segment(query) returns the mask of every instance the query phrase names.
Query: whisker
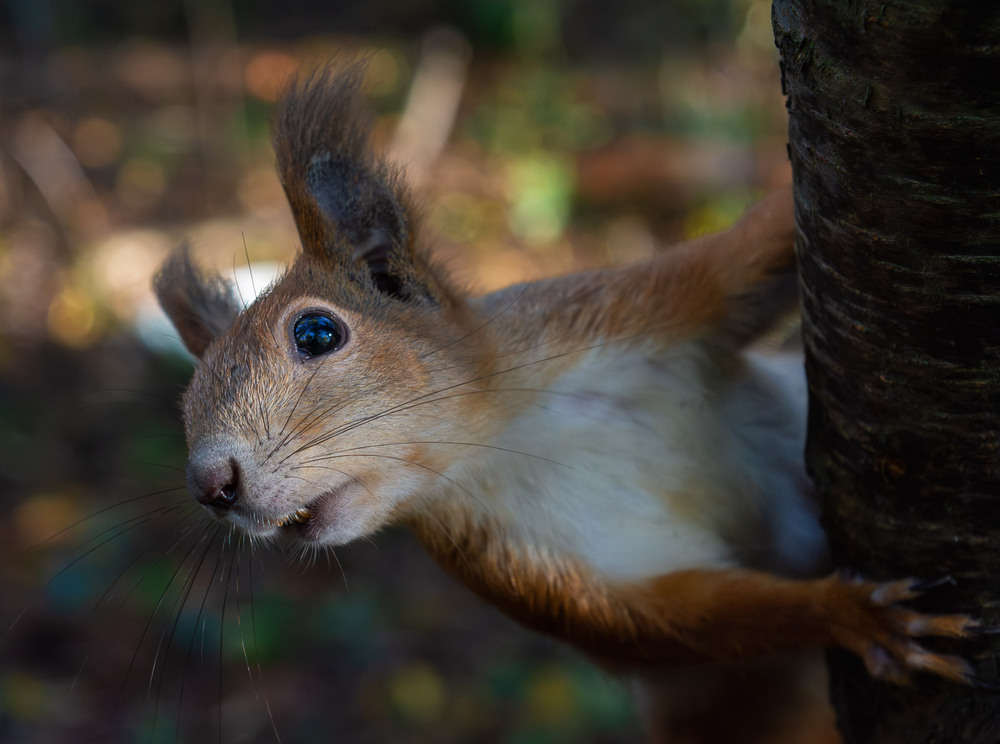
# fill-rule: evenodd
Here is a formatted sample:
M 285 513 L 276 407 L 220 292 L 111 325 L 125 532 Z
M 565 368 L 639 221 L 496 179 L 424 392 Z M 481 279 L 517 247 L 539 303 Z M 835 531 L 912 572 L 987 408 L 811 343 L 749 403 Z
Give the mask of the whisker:
M 236 289 L 239 300 L 243 311 L 247 311 L 248 305 L 243 296 L 241 288 L 237 279 L 236 256 L 234 252 L 233 257 L 233 265 L 232 270 L 233 278 L 232 282 Z M 244 246 L 246 249 L 245 236 L 244 236 Z M 247 259 L 249 267 L 249 256 Z
M 227 572 L 224 578 L 220 576 L 224 587 L 220 613 L 219 640 L 219 649 L 218 692 L 217 696 L 219 703 L 217 714 L 219 742 L 222 743 L 223 721 L 222 716 L 223 682 L 224 638 L 226 613 L 229 595 L 229 591 L 232 580 L 234 564 L 238 560 L 239 550 L 232 546 L 233 527 L 224 537 L 222 543 L 224 550 L 228 543 L 230 549 L 230 559 Z
M 343 401 L 329 405 L 322 405 L 316 403 L 309 414 L 302 417 L 298 423 L 269 455 L 269 457 L 277 453 L 280 448 L 286 446 L 299 432 L 303 432 L 311 426 L 326 418 L 332 417 L 348 405 L 349 401 Z M 280 462 L 285 462 L 287 457 Z
M 560 343 L 566 338 L 570 336 L 569 332 L 563 334 L 551 337 L 528 346 L 517 347 L 496 354 L 494 358 L 498 360 L 514 356 L 519 356 Z M 462 365 L 456 364 L 451 365 L 427 368 L 431 371 L 438 372 L 442 372 L 457 368 Z M 613 343 L 633 337 L 623 338 L 617 339 L 613 339 L 599 343 L 602 345 Z M 538 361 L 549 361 L 548 357 Z M 572 349 L 569 353 L 576 353 Z
M 134 567 L 142 555 L 157 544 L 170 533 L 167 531 L 138 556 L 134 557 L 130 562 L 118 575 L 93 606 L 88 617 L 88 622 L 91 621 L 102 603 L 104 603 L 116 584 Z M 160 564 L 162 560 L 151 564 L 146 570 L 132 585 L 122 598 L 114 612 L 120 612 L 124 607 L 132 595 L 146 580 L 152 571 Z M 145 636 L 145 631 L 138 642 L 130 664 L 116 699 L 114 710 L 120 705 L 130 672 L 134 665 L 138 653 L 142 646 L 142 641 Z M 169 555 L 191 532 L 187 528 L 178 539 L 164 552 L 163 557 Z M 90 657 L 89 653 L 81 664 L 76 676 L 77 680 L 81 677 Z M 190 512 L 176 522 L 173 527 L 190 518 Z M 153 615 L 150 619 L 151 623 Z
M 241 231 L 241 235 L 243 243 L 246 262 L 251 285 L 251 289 L 255 297 L 256 297 L 258 293 L 256 289 L 252 268 L 252 263 L 250 259 L 245 233 Z
M 126 464 L 150 468 L 159 468 L 183 474 L 185 470 L 181 467 L 173 464 L 167 463 L 148 461 L 130 461 Z M 172 490 L 181 490 L 185 488 L 184 486 L 179 486 Z
M 415 445 L 449 445 L 467 447 L 476 447 L 500 451 L 523 456 L 557 465 L 572 470 L 576 468 L 555 460 L 531 453 L 483 443 L 439 440 L 411 440 L 406 441 L 371 444 L 342 449 L 338 449 L 336 454 L 341 455 L 365 449 L 380 447 L 385 447 Z M 299 464 L 306 464 L 321 460 L 323 457 L 301 460 Z
M 246 639 L 243 629 L 242 615 L 240 597 L 242 559 L 236 562 L 235 597 L 237 626 L 239 630 L 241 647 L 247 671 L 251 681 L 251 686 L 255 696 L 259 701 L 260 697 L 257 691 L 247 648 L 246 643 Z M 245 539 L 249 539 L 252 547 L 253 536 L 246 533 L 242 533 L 240 543 L 242 549 Z
M 309 387 L 312 382 L 320 370 L 320 366 L 318 364 L 303 386 L 285 422 L 280 431 L 285 433 L 293 416 Z M 291 436 L 294 436 L 294 431 L 287 433 L 284 437 L 265 458 L 266 461 L 287 442 Z
M 170 577 L 167 581 L 156 604 L 150 613 L 136 646 L 116 697 L 115 711 L 121 703 L 129 680 L 135 667 L 140 651 L 157 615 L 167 596 L 170 588 L 188 559 L 193 553 L 199 541 L 195 540 L 178 563 Z M 187 532 L 177 540 L 172 548 L 164 554 L 164 558 L 191 534 Z M 151 690 L 152 681 L 158 659 L 154 657 L 149 687 L 147 691 L 147 698 Z M 202 531 L 203 536 L 209 532 L 215 525 L 209 524 Z M 144 580 L 145 576 L 139 582 Z
M 107 512 L 145 499 L 164 495 L 176 491 L 182 490 L 183 487 L 176 486 L 125 499 L 104 507 L 75 522 L 51 535 L 40 542 L 27 548 L 28 552 L 37 550 L 45 546 L 54 540 L 64 535 L 70 531 Z
M 271 441 L 270 421 L 269 414 L 264 400 L 263 399 L 258 402 L 258 412 L 262 421 L 266 440 Z
M 123 596 L 115 609 L 116 613 L 121 611 L 138 588 L 144 584 L 146 580 L 161 563 L 166 558 L 171 555 L 176 548 L 195 531 L 196 527 L 201 523 L 201 519 L 183 528 L 180 536 L 163 552 L 159 561 L 152 563 L 138 579 L 133 583 L 131 587 Z M 170 527 L 174 527 L 190 519 L 195 514 L 195 510 L 186 514 Z M 130 568 L 141 558 L 141 554 L 132 561 Z M 171 532 L 165 531 L 162 537 L 167 537 Z M 152 545 L 159 543 L 159 537 Z
M 375 454 L 359 454 L 347 455 L 333 454 L 318 459 L 336 459 L 340 457 L 366 457 L 386 459 L 402 462 L 428 471 L 447 481 L 463 491 L 473 499 L 480 503 L 485 509 L 489 510 L 488 505 L 477 497 L 476 495 L 452 478 L 437 470 L 431 467 L 415 461 L 400 457 L 387 455 Z M 301 465 L 293 467 L 296 469 L 310 466 Z
M 214 579 L 219 573 L 219 569 L 224 554 L 220 553 L 211 572 L 211 577 L 205 589 L 192 630 L 185 661 L 185 672 L 189 668 L 193 653 L 194 644 L 197 634 L 196 630 L 202 619 Z M 178 697 L 176 737 L 177 742 L 180 732 L 180 724 L 182 717 L 183 703 L 187 673 L 181 673 L 180 686 Z M 214 540 L 218 536 L 221 526 L 219 526 L 213 534 L 206 549 L 192 574 L 191 589 L 195 580 L 201 571 L 203 562 Z M 183 604 L 176 620 L 179 621 L 183 608 Z M 201 635 L 204 640 L 204 628 Z
M 327 465 L 318 465 L 314 464 L 307 467 L 333 471 L 340 474 L 362 487 L 373 499 L 377 495 L 366 485 L 357 480 L 346 471 Z M 306 469 L 307 466 L 301 465 L 290 467 L 291 470 Z M 317 462 L 327 459 L 334 459 L 337 455 L 332 455 L 325 458 L 317 458 Z M 308 483 L 313 482 L 308 479 L 297 476 L 288 476 L 295 477 Z
M 430 397 L 476 383 L 481 382 L 533 366 L 569 356 L 605 347 L 613 343 L 623 342 L 635 337 L 635 335 L 609 341 L 604 341 L 520 364 L 438 389 L 424 394 L 348 423 L 299 447 L 284 458 L 283 462 L 293 455 L 299 454 L 306 449 L 326 442 L 335 437 L 388 415 L 409 409 L 418 404 L 424 404 L 429 397 L 433 402 L 440 399 Z M 485 390 L 471 390 L 464 394 L 480 394 L 489 391 Z
M 276 741 L 281 744 L 281 738 L 276 725 L 270 702 L 265 690 L 263 674 L 258 647 L 257 634 L 257 627 L 255 617 L 255 606 L 253 590 L 253 563 L 252 558 L 249 562 L 249 581 L 251 617 L 251 628 L 257 672 L 261 685 L 262 698 Z
M 76 690 L 79 683 L 83 675 L 84 670 L 90 659 L 92 653 L 87 653 L 82 662 L 69 688 L 71 692 Z
M 164 530 L 138 554 L 132 557 L 128 565 L 122 569 L 108 587 L 96 601 L 89 615 L 88 620 L 93 618 L 100 607 L 110 596 L 114 588 L 143 557 L 154 549 L 171 534 L 171 531 L 190 518 L 197 511 L 197 507 L 193 506 L 176 521 Z M 120 611 L 137 586 L 141 584 L 152 569 L 148 570 L 124 597 L 118 608 Z M 170 553 L 171 547 L 164 555 Z
M 29 609 L 26 606 L 25 608 L 21 610 L 7 628 L 8 633 L 9 632 L 13 631 L 21 619 Z
M 437 349 L 420 356 L 421 360 L 428 358 L 468 339 L 490 325 L 505 313 L 522 298 L 528 287 L 525 283 L 518 295 L 492 316 L 485 321 L 479 326 L 460 337 Z
M 349 593 L 350 589 L 345 570 L 335 550 L 331 548 L 327 554 L 332 556 L 338 568 L 344 583 L 344 590 Z
M 90 541 L 88 545 L 95 540 L 99 541 L 78 555 L 50 578 L 46 585 L 50 585 L 88 556 L 116 539 L 122 535 L 147 523 L 156 517 L 183 508 L 188 500 L 171 506 L 159 507 L 146 513 L 129 519 L 106 529 Z M 104 539 L 99 539 L 108 534 L 113 533 Z
M 462 547 L 457 541 L 452 533 L 445 524 L 432 510 L 425 507 L 420 509 L 421 515 L 436 523 L 448 540 L 451 543 L 470 571 L 474 570 L 473 563 Z
M 159 707 L 166 674 L 166 666 L 168 662 L 168 656 L 192 591 L 214 539 L 222 528 L 218 523 L 211 523 L 202 533 L 201 538 L 194 544 L 206 543 L 204 548 L 196 558 L 193 566 L 182 583 L 173 604 L 174 620 L 170 627 L 168 636 L 166 628 L 162 633 L 155 652 L 148 693 L 152 687 L 153 677 L 160 654 L 160 649 L 163 648 L 163 665 L 158 678 L 156 694 L 156 703 L 151 728 L 155 732 L 159 713 Z M 181 689 L 183 692 L 183 683 L 184 675 L 181 675 Z M 180 726 L 180 719 L 177 720 L 175 732 Z M 163 641 L 166 636 L 166 647 L 163 646 Z
M 245 427 L 251 431 L 257 431 L 257 427 L 254 426 L 254 422 L 247 411 L 242 407 L 237 406 L 227 409 L 231 412 L 235 411 L 240 416 Z M 215 379 L 218 384 L 222 387 L 226 387 L 226 381 L 215 368 L 215 367 L 204 359 L 200 359 L 199 365 L 208 371 Z

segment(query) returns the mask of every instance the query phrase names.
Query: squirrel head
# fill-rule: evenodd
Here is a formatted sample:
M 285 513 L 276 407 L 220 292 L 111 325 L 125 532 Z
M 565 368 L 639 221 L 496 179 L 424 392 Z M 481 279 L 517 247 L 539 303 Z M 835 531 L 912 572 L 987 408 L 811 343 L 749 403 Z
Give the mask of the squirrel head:
M 416 245 L 416 215 L 399 169 L 374 155 L 369 145 L 371 122 L 361 97 L 364 66 L 322 68 L 289 86 L 277 110 L 274 140 L 278 170 L 300 234 L 302 249 L 291 268 L 249 306 L 241 309 L 228 282 L 197 270 L 184 246 L 168 258 L 153 282 L 159 301 L 199 364 L 182 402 L 189 453 L 187 476 L 189 489 L 212 513 L 261 538 L 291 532 L 310 544 L 339 544 L 370 532 L 407 509 L 409 498 L 447 464 L 427 455 L 420 441 L 448 436 L 448 423 L 463 419 L 470 398 L 444 393 L 477 378 L 476 367 L 488 354 L 469 332 L 465 302 Z
M 793 245 L 795 225 L 790 188 L 761 199 L 732 229 L 683 244 L 632 267 L 591 271 L 523 284 L 471 300 L 459 293 L 419 246 L 416 213 L 399 169 L 374 154 L 369 145 L 371 123 L 361 99 L 362 66 L 339 71 L 324 67 L 290 86 L 278 108 L 274 141 L 279 172 L 301 239 L 303 249 L 287 272 L 248 308 L 239 307 L 227 282 L 196 270 L 183 247 L 167 260 L 154 281 L 159 300 L 199 364 L 182 404 L 190 454 L 187 471 L 189 489 L 212 513 L 258 537 L 294 534 L 310 545 L 342 544 L 392 522 L 440 521 L 434 507 L 484 509 L 493 517 L 498 507 L 461 486 L 474 470 L 484 492 L 497 487 L 492 472 L 480 456 L 520 411 L 538 408 L 534 395 L 605 348 L 604 360 L 633 344 L 660 360 L 673 347 L 687 349 L 706 369 L 691 374 L 721 381 L 742 373 L 741 350 L 796 304 L 797 292 Z M 440 500 L 458 490 L 472 497 L 458 505 Z

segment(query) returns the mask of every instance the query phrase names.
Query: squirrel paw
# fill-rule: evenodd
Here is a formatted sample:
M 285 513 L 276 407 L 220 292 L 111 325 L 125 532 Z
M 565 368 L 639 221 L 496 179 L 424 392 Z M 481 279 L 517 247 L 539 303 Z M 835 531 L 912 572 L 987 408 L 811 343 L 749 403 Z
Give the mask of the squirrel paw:
M 835 632 L 837 642 L 862 658 L 870 674 L 874 677 L 904 684 L 908 682 L 913 671 L 925 671 L 959 683 L 974 684 L 975 678 L 971 665 L 960 657 L 932 652 L 916 642 L 915 638 L 931 636 L 954 638 L 968 638 L 977 633 L 981 626 L 977 621 L 966 615 L 936 615 L 924 614 L 901 607 L 896 603 L 916 598 L 929 589 L 950 581 L 927 582 L 914 579 L 907 579 L 884 583 L 838 579 L 841 589 L 854 597 L 841 607 L 853 606 L 853 610 L 842 614 L 843 625 Z

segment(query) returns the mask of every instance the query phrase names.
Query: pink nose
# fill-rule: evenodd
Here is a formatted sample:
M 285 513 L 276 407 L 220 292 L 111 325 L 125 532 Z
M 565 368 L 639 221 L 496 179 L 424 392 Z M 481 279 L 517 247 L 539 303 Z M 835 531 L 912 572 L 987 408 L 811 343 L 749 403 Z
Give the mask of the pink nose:
M 239 469 L 235 458 L 218 456 L 201 457 L 193 451 L 189 458 L 186 471 L 188 489 L 201 504 L 223 510 L 229 509 L 238 501 L 239 486 Z

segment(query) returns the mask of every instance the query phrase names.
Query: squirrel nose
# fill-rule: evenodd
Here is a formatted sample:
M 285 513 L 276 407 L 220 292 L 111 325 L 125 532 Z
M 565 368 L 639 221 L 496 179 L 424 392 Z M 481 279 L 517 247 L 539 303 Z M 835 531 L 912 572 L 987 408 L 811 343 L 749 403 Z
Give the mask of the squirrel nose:
M 195 458 L 190 459 L 187 466 L 187 483 L 190 492 L 201 504 L 223 510 L 229 509 L 238 501 L 239 479 L 239 469 L 235 458 L 229 457 L 214 459 L 208 462 Z

